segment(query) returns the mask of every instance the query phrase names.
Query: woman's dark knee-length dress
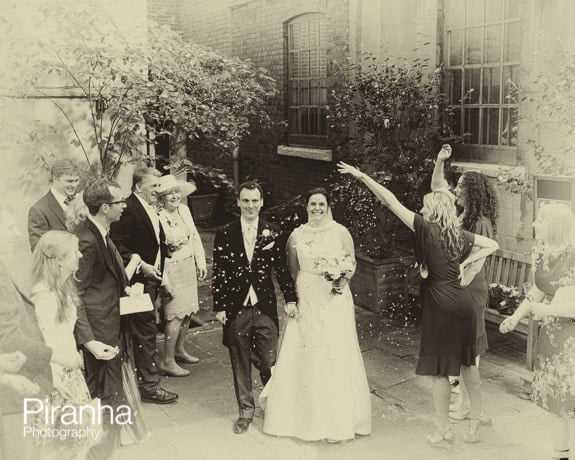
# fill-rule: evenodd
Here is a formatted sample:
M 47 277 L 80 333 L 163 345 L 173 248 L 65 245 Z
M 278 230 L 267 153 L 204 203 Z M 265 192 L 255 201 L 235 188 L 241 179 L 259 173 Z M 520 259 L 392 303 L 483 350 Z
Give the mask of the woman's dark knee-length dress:
M 460 285 L 459 274 L 459 264 L 470 255 L 475 235 L 463 231 L 465 241 L 463 253 L 458 260 L 450 260 L 443 248 L 439 225 L 425 221 L 422 216 L 415 214 L 415 252 L 418 263 L 425 263 L 430 275 L 421 283 L 420 298 L 422 305 L 421 331 L 419 359 L 416 370 L 416 375 L 441 376 L 459 375 L 461 366 L 475 365 L 476 349 L 476 317 L 473 306 L 474 302 L 468 289 Z

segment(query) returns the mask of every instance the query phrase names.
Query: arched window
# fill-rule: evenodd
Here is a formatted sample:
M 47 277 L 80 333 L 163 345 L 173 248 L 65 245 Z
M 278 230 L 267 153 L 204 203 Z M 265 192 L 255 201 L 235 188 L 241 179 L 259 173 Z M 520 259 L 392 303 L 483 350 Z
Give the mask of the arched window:
M 326 120 L 327 108 L 327 73 L 326 54 L 327 38 L 326 21 L 324 15 L 320 13 L 309 13 L 296 17 L 287 24 L 288 46 L 288 115 L 289 137 L 290 144 L 313 145 L 320 145 L 325 144 L 327 133 L 327 124 Z

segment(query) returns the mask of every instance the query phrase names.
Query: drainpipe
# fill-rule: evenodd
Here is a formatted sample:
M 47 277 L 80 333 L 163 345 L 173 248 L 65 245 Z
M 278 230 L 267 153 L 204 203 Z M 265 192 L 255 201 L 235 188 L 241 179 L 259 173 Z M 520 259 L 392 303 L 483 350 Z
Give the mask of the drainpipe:
M 233 181 L 235 186 L 238 187 L 240 183 L 239 161 L 239 145 L 234 148 L 234 149 L 232 153 L 233 165 Z

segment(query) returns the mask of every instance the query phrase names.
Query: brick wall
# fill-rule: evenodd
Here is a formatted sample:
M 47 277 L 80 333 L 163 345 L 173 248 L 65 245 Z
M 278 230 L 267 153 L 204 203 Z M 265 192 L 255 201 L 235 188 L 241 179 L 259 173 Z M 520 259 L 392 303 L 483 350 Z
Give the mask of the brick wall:
M 153 20 L 161 24 L 169 25 L 176 30 L 180 30 L 180 22 L 178 16 L 179 16 L 180 6 L 184 2 L 181 0 L 148 0 L 147 2 L 148 18 Z
M 180 24 L 185 38 L 210 47 L 222 53 L 253 61 L 255 65 L 266 68 L 277 82 L 279 95 L 270 105 L 270 112 L 275 121 L 287 120 L 286 105 L 286 66 L 285 45 L 286 23 L 296 16 L 311 12 L 320 12 L 326 15 L 329 39 L 327 53 L 328 70 L 344 64 L 349 56 L 349 21 L 348 0 L 256 0 L 252 1 L 212 0 L 194 0 L 180 3 Z M 333 169 L 333 163 L 277 155 L 277 145 L 285 143 L 282 134 L 265 133 L 252 135 L 242 143 L 240 151 L 240 178 L 259 178 L 272 193 L 274 202 L 298 194 L 322 183 Z M 189 154 L 192 160 L 205 161 L 225 169 L 231 167 L 230 160 L 215 157 L 196 149 Z

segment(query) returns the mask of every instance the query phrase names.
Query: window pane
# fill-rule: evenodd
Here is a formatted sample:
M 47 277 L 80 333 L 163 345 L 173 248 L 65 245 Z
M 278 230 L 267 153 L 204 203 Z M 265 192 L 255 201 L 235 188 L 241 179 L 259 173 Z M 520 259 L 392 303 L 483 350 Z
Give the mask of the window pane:
M 491 108 L 489 109 L 483 109 L 483 127 L 482 144 L 493 145 L 498 145 L 498 132 L 499 108 Z
M 512 146 L 517 145 L 517 108 L 511 108 L 509 109 L 502 109 L 503 116 L 501 128 L 501 133 L 500 137 L 501 145 Z
M 319 100 L 319 81 L 317 80 L 311 80 L 310 87 L 310 105 L 314 106 L 319 105 L 320 101 Z
M 299 78 L 307 78 L 310 76 L 309 67 L 309 58 L 310 52 L 308 51 L 303 51 L 299 53 L 300 59 L 299 58 L 300 65 L 299 74 Z
M 320 75 L 319 62 L 319 50 L 313 48 L 310 52 L 310 76 L 315 77 L 319 77 Z
M 320 85 L 320 105 L 327 105 L 327 81 L 322 79 Z
M 309 49 L 310 36 L 309 35 L 309 22 L 305 22 L 300 24 L 300 31 L 299 40 L 300 48 L 303 49 Z
M 504 97 L 502 103 L 505 104 L 517 104 L 517 94 L 518 80 L 519 66 L 503 66 L 503 79 Z
M 519 14 L 519 0 L 505 0 L 505 19 L 515 19 L 520 17 Z
M 467 0 L 466 5 L 466 25 L 471 25 L 480 24 L 484 22 L 483 0 Z
M 310 109 L 310 134 L 314 134 L 315 135 L 319 134 L 319 113 L 318 108 L 314 107 Z
M 485 28 L 484 63 L 495 63 L 500 62 L 501 46 L 501 25 L 499 24 L 493 26 L 489 26 Z
M 449 66 L 461 65 L 462 63 L 463 36 L 463 33 L 460 29 L 455 31 L 450 31 L 448 34 L 449 50 Z
M 501 0 L 486 0 L 486 10 L 485 14 L 486 18 L 486 22 L 489 23 L 499 21 L 502 19 L 502 4 Z
M 477 108 L 464 109 L 464 142 L 467 144 L 478 144 L 479 132 L 479 109 Z
M 462 85 L 462 70 L 454 70 L 450 72 L 451 83 L 450 94 L 450 102 L 453 104 L 462 104 L 462 97 L 461 93 Z
M 466 52 L 465 63 L 468 64 L 481 64 L 481 52 L 482 30 L 481 28 L 475 28 L 473 29 L 467 29 L 465 32 L 465 54 Z
M 310 36 L 310 48 L 313 49 L 317 49 L 319 46 L 320 41 L 319 32 L 320 34 L 319 20 L 315 20 L 308 23 L 310 24 L 309 28 L 311 29 L 309 30 Z
M 481 69 L 465 69 L 465 96 L 464 103 L 471 104 L 476 104 L 480 102 L 480 83 Z
M 289 64 L 290 70 L 289 74 L 290 78 L 298 78 L 299 76 L 299 53 L 295 52 L 294 53 L 290 53 L 289 58 Z
M 326 50 L 324 49 L 320 49 L 319 52 L 320 59 L 319 66 L 319 76 L 324 77 L 328 76 L 327 75 L 327 67 Z
M 322 135 L 326 135 L 327 133 L 327 111 L 324 107 L 320 109 L 319 122 L 319 130 L 318 134 Z
M 308 109 L 307 107 L 305 108 L 300 108 L 299 111 L 300 134 L 309 134 L 309 122 L 308 113 Z
M 298 128 L 298 109 L 289 109 L 288 119 L 289 131 L 290 134 L 297 134 L 299 133 Z
M 493 68 L 483 68 L 483 103 L 492 104 L 500 104 L 500 67 L 495 67 Z
M 289 82 L 289 105 L 292 106 L 298 105 L 298 82 L 297 80 L 295 81 L 293 80 Z
M 452 116 L 452 120 L 451 118 L 454 134 L 457 135 L 462 135 L 461 111 L 461 109 L 456 107 L 453 111 Z
M 521 23 L 517 22 L 510 23 L 504 24 L 505 31 L 504 34 L 504 55 L 503 60 L 508 62 L 509 61 L 519 61 L 520 39 L 520 24 Z
M 449 28 L 460 27 L 464 26 L 465 16 L 465 3 L 460 0 L 448 0 L 446 4 L 447 17 L 448 19 L 447 23 Z
M 309 81 L 307 80 L 303 80 L 299 82 L 299 105 L 301 106 L 305 106 L 309 105 Z
M 291 50 L 300 48 L 299 47 L 299 24 L 290 24 L 288 34 L 289 32 L 289 49 Z

